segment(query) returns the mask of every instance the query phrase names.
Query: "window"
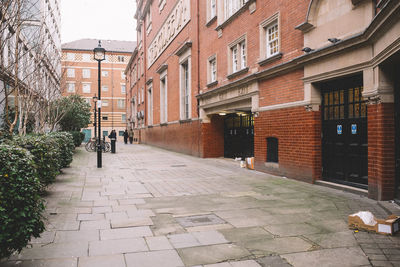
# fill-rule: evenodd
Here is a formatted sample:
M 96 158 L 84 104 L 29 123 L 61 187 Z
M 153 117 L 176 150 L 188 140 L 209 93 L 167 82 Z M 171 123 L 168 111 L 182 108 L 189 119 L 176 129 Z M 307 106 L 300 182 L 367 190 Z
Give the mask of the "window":
M 168 96 L 167 89 L 167 79 L 166 72 L 164 72 L 160 79 L 160 122 L 162 123 L 166 123 L 167 121 L 167 94 Z
M 217 66 L 216 57 L 215 55 L 211 57 L 210 57 L 208 62 L 209 68 L 209 83 L 213 83 L 213 82 L 217 81 Z
M 70 77 L 71 78 L 75 77 L 75 69 L 69 68 L 67 70 L 67 77 Z
M 102 91 L 106 92 L 107 90 L 108 92 L 108 85 L 102 85 Z
M 278 163 L 278 139 L 274 137 L 268 137 L 267 140 L 267 162 L 271 162 Z
M 230 45 L 231 61 L 231 73 L 234 73 L 238 71 L 246 68 L 247 64 L 247 60 L 246 41 L 245 36 L 243 36 L 240 38 L 232 44 Z
M 121 122 L 125 123 L 126 121 L 126 114 L 122 114 L 121 117 Z
M 141 93 L 141 101 L 142 99 L 141 103 L 144 103 L 144 89 L 142 86 Z
M 121 79 L 124 80 L 126 79 L 126 76 L 124 72 L 122 70 L 121 75 Z
M 118 56 L 117 59 L 118 62 L 124 62 L 125 61 L 125 57 L 123 56 Z
M 83 54 L 82 57 L 83 61 L 87 62 L 91 61 L 91 54 Z
M 75 93 L 75 83 L 67 83 L 67 92 L 70 93 Z
M 189 64 L 189 60 L 186 61 L 182 63 L 181 64 L 181 118 L 184 119 L 189 119 L 190 117 L 190 75 Z
M 227 19 L 237 12 L 240 8 L 244 6 L 249 0 L 225 0 L 225 19 Z
M 108 71 L 104 71 L 103 69 L 102 74 L 103 77 L 108 77 Z
M 124 131 L 119 131 L 118 134 L 120 136 L 124 136 Z
M 153 123 L 153 99 L 152 84 L 151 82 L 148 86 L 148 118 L 148 125 L 152 125 Z
M 105 107 L 109 106 L 109 104 L 108 100 L 102 100 L 102 106 Z
M 90 93 L 91 91 L 91 84 L 87 83 L 83 83 L 82 85 L 82 89 L 83 93 Z
M 83 78 L 90 78 L 91 72 L 91 70 L 89 69 L 83 69 L 82 72 Z
M 151 8 L 152 8 L 151 5 L 150 5 L 149 9 L 146 14 L 146 27 L 147 35 L 151 30 L 152 21 Z
M 211 19 L 216 16 L 216 0 L 209 0 L 210 2 L 210 19 Z
M 75 59 L 75 54 L 73 53 L 67 53 L 67 60 L 72 61 L 76 60 Z
M 125 108 L 125 99 L 121 99 L 117 100 L 117 107 L 121 109 Z
M 108 131 L 103 131 L 103 136 L 108 136 L 108 134 L 109 136 Z M 102 119 L 103 120 L 108 120 L 108 117 L 107 116 L 103 116 Z
M 125 84 L 121 84 L 121 92 L 122 94 L 126 94 L 126 85 Z
M 280 45 L 279 22 L 279 13 L 276 14 L 267 19 L 260 24 L 260 58 L 269 58 L 279 54 L 280 52 Z

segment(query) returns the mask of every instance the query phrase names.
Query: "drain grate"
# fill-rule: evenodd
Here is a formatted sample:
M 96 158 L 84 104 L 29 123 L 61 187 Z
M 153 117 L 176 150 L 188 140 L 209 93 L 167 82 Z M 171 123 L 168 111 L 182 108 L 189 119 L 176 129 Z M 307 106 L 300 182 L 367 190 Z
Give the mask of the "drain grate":
M 187 227 L 191 227 L 208 225 L 221 224 L 225 224 L 226 222 L 214 214 L 209 214 L 205 215 L 201 215 L 182 217 L 176 218 L 176 219 L 180 225 L 186 228 Z

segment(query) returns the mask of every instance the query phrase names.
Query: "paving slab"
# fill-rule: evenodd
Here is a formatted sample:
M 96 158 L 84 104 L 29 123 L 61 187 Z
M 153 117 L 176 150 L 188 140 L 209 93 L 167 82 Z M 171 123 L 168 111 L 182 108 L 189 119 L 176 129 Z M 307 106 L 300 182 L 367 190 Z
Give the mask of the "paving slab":
M 0 262 L 0 266 L 5 267 L 77 267 L 77 258 L 72 258 L 64 259 L 59 259 L 38 260 L 13 261 L 5 262 Z
M 125 260 L 123 255 L 122 254 L 120 255 L 110 255 L 104 256 L 84 257 L 80 257 L 78 267 L 125 267 Z
M 367 257 L 360 248 L 352 247 L 354 248 L 341 248 L 327 249 L 309 252 L 298 253 L 282 255 L 282 257 L 286 259 L 288 263 L 296 267 L 317 267 L 322 266 L 331 267 L 342 266 L 344 267 L 368 265 L 370 264 Z
M 244 243 L 245 248 L 251 251 L 256 251 L 265 252 L 270 255 L 275 254 L 283 254 L 297 252 L 302 252 L 310 250 L 312 248 L 312 244 L 298 237 L 284 237 L 280 238 L 276 238 L 270 239 L 270 238 L 254 240 L 249 241 Z
M 126 263 L 127 267 L 153 267 L 157 266 L 170 267 L 183 267 L 185 266 L 178 254 L 175 250 L 166 250 L 162 251 L 156 251 L 137 253 L 131 253 L 125 254 Z
M 135 227 L 125 228 L 100 230 L 100 239 L 103 240 L 118 239 L 133 238 L 140 237 L 153 236 L 152 232 L 148 226 L 144 226 L 140 227 Z
M 60 243 L 54 243 L 43 246 L 38 245 L 31 248 L 24 249 L 19 255 L 10 257 L 13 260 L 20 260 L 43 259 L 66 258 L 70 258 L 74 257 L 87 256 L 88 252 L 88 242 L 84 242 L 80 242 Z
M 145 239 L 149 248 L 151 251 L 160 250 L 168 250 L 173 249 L 173 248 L 169 241 L 167 237 L 163 236 L 155 236 L 151 237 L 146 237 Z
M 148 248 L 144 239 L 142 238 L 131 238 L 129 239 L 108 240 L 100 241 L 94 241 L 89 243 L 89 256 L 104 255 L 118 254 L 135 252 L 148 251 Z
M 232 244 L 219 244 L 217 245 L 195 247 L 178 249 L 178 252 L 186 266 L 196 265 L 203 264 L 210 264 L 225 261 L 239 259 L 250 256 L 251 254 L 249 251 L 236 245 Z

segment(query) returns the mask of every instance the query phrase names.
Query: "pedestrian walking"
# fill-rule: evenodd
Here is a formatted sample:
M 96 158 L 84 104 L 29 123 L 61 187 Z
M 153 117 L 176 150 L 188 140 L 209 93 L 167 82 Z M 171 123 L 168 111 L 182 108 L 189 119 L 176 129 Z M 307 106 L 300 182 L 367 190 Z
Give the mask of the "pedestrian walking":
M 110 138 L 111 142 L 111 153 L 116 153 L 116 139 L 117 137 L 115 129 L 114 131 L 113 129 L 108 137 Z
M 128 132 L 129 140 L 130 144 L 132 144 L 134 135 L 134 133 L 131 127 Z
M 124 139 L 124 143 L 127 144 L 129 135 L 127 129 L 124 131 L 123 137 Z

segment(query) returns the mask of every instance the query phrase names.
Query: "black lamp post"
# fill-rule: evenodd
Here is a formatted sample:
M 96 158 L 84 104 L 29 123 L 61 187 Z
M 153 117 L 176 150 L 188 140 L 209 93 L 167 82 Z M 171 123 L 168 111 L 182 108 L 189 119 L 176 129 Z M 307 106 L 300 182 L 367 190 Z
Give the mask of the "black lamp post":
M 97 139 L 97 131 L 96 133 L 97 127 L 96 129 L 97 125 L 97 96 L 95 96 L 97 95 L 93 96 L 94 108 L 94 124 L 93 122 L 94 130 L 94 135 L 96 141 Z
M 101 99 L 101 61 L 105 60 L 105 54 L 106 50 L 105 49 L 101 47 L 101 41 L 99 41 L 98 47 L 94 48 L 93 53 L 94 51 L 94 59 L 99 62 L 98 63 L 98 99 L 97 103 L 98 113 L 98 129 L 97 150 L 97 167 L 100 168 L 102 167 L 102 158 L 101 137 L 101 104 L 102 106 Z

